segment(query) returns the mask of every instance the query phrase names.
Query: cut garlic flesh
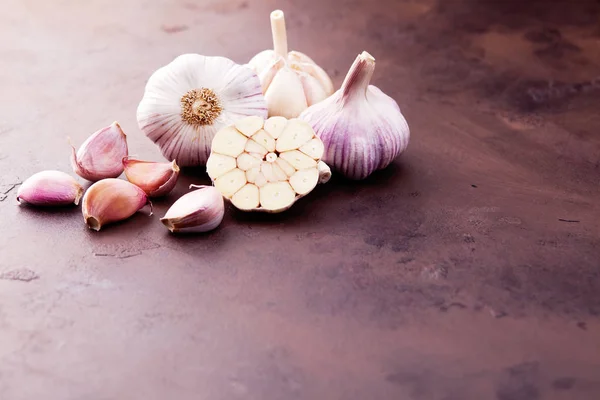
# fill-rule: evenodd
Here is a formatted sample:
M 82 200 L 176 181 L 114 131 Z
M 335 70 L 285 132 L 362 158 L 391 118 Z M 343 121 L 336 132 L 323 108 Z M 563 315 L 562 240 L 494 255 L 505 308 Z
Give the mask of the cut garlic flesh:
M 258 207 L 260 203 L 259 198 L 259 188 L 252 184 L 248 183 L 233 195 L 231 199 L 232 204 L 237 208 L 241 210 L 250 210 Z
M 259 130 L 263 127 L 264 121 L 261 117 L 255 116 L 252 116 L 238 120 L 235 124 L 235 128 L 240 132 L 246 136 L 250 137 Z
M 207 172 L 221 194 L 240 210 L 251 211 L 281 212 L 291 207 L 294 202 L 314 189 L 320 178 L 320 170 L 317 166 L 323 154 L 324 145 L 307 123 L 297 119 L 287 119 L 278 116 L 262 121 L 255 117 L 249 117 L 238 120 L 234 125 L 221 129 L 215 136 L 212 142 L 212 151 L 207 163 Z
M 210 157 L 208 161 L 206 166 L 207 172 L 213 179 L 215 179 L 236 168 L 236 159 L 233 157 L 220 154 L 214 152 L 214 157 Z
M 230 198 L 247 183 L 246 178 L 245 172 L 237 168 L 229 172 L 216 179 L 215 186 L 225 197 Z

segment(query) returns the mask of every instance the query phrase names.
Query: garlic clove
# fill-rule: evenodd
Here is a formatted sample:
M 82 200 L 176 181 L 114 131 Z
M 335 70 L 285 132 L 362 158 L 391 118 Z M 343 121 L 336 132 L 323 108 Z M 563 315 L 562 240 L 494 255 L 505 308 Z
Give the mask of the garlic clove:
M 275 139 L 278 139 L 280 135 L 284 129 L 287 125 L 288 121 L 286 118 L 279 116 L 274 116 L 267 119 L 264 123 L 264 129 L 269 135 Z
M 308 107 L 308 105 L 302 84 L 297 74 L 288 67 L 282 67 L 275 76 L 265 93 L 265 98 L 269 112 L 269 116 L 282 116 L 286 118 L 292 118 L 297 116 Z
M 314 137 L 314 132 L 311 126 L 304 121 L 294 119 L 289 122 L 278 139 L 276 149 L 279 152 L 283 152 L 296 149 L 310 140 Z
M 215 229 L 222 221 L 224 214 L 224 205 L 223 198 L 220 193 L 215 187 L 190 185 L 190 188 L 196 188 L 198 189 L 184 195 L 175 202 L 168 210 L 165 215 L 160 221 L 173 233 L 182 232 L 206 232 Z
M 207 173 L 215 178 L 215 179 L 236 168 L 236 159 L 233 157 L 216 153 L 208 159 L 206 167 Z
M 303 145 L 298 148 L 298 150 L 312 158 L 316 159 L 320 159 L 323 155 L 324 151 L 324 147 L 323 143 L 320 139 L 316 138 L 310 140 Z
M 130 217 L 147 204 L 151 207 L 150 215 L 152 215 L 152 205 L 144 191 L 140 188 L 130 182 L 118 179 L 110 178 L 95 182 L 84 194 L 82 204 L 82 209 L 84 220 L 90 229 L 98 231 L 104 226 L 108 224 L 126 219 Z
M 304 195 L 313 190 L 317 184 L 319 179 L 319 172 L 316 166 L 313 168 L 305 169 L 297 171 L 289 180 L 290 185 L 291 185 L 295 192 L 301 195 Z
M 245 146 L 245 152 L 253 153 L 261 155 L 261 157 L 265 156 L 269 151 L 266 147 L 258 143 L 254 140 L 248 140 Z
M 261 166 L 261 171 L 264 176 L 268 182 L 277 182 L 278 180 L 275 175 L 272 168 L 272 164 L 270 163 L 263 163 Z
M 335 91 L 333 83 L 327 73 L 318 65 L 314 61 L 304 54 L 296 51 L 291 51 L 288 56 L 290 63 L 297 69 L 304 72 L 309 74 L 318 80 L 322 86 L 325 92 L 329 95 Z
M 278 157 L 275 162 L 285 174 L 289 177 L 291 177 L 296 171 L 296 169 L 290 164 L 286 161 L 280 157 Z
M 245 172 L 237 168 L 223 175 L 215 180 L 215 186 L 225 197 L 230 198 L 240 189 L 247 183 Z
M 123 159 L 124 170 L 127 180 L 144 190 L 149 197 L 158 197 L 167 195 L 175 186 L 177 182 L 180 170 L 175 161 L 162 163 L 145 161 L 134 159 L 128 156 Z
M 298 170 L 316 167 L 318 162 L 298 150 L 285 151 L 287 152 L 280 153 L 279 157 L 283 159 L 293 166 L 294 168 Z
M 265 131 L 261 129 L 261 130 L 256 133 L 256 134 L 252 136 L 252 139 L 268 150 L 268 152 L 272 152 L 275 151 L 275 139 L 272 137 Z
M 260 188 L 264 186 L 269 182 L 266 176 L 260 171 L 256 176 L 254 183 L 256 186 Z
M 312 76 L 304 72 L 301 71 L 297 73 L 302 85 L 308 105 L 309 104 L 315 104 L 327 98 L 328 95 L 318 80 Z
M 269 87 L 275 76 L 281 68 L 282 69 L 285 65 L 285 60 L 280 57 L 276 57 L 275 61 L 271 62 L 268 66 L 261 70 L 262 72 L 258 75 L 261 83 L 261 90 L 265 93 Z
M 58 206 L 74 204 L 78 205 L 84 191 L 83 187 L 71 176 L 63 172 L 59 171 L 50 170 L 36 173 L 23 182 L 17 192 L 17 201 L 22 204 L 29 204 L 37 206 Z
M 250 137 L 258 131 L 263 128 L 264 123 L 264 119 L 256 116 L 249 117 L 237 120 L 234 125 L 237 131 L 241 132 L 243 134 L 248 137 Z
M 260 203 L 259 200 L 259 188 L 251 183 L 248 183 L 232 196 L 231 201 L 233 205 L 237 208 L 241 210 L 250 210 L 258 207 Z
M 249 66 L 256 71 L 263 71 L 267 69 L 277 62 L 282 57 L 278 57 L 272 49 L 268 49 L 260 52 L 253 57 L 249 63 Z
M 299 118 L 308 122 L 322 141 L 324 146 L 323 160 L 349 179 L 364 179 L 376 170 L 387 167 L 393 160 L 407 148 L 410 136 L 409 127 L 396 102 L 377 88 L 369 84 L 375 67 L 375 60 L 368 52 L 362 52 L 355 60 L 344 80 L 341 89 L 328 98 L 304 111 Z
M 276 162 L 270 163 L 271 167 L 272 173 L 276 181 L 287 181 L 289 178 L 287 174 L 282 170 Z
M 267 115 L 267 107 L 257 74 L 247 66 L 239 65 L 224 57 L 208 57 L 195 54 L 185 54 L 175 58 L 172 62 L 153 73 L 146 85 L 144 95 L 137 109 L 137 121 L 142 132 L 159 146 L 164 156 L 170 160 L 176 159 L 180 166 L 205 165 L 210 154 L 212 140 L 216 132 L 242 118 L 248 116 L 258 116 L 264 119 Z M 240 153 L 231 155 L 235 157 Z
M 287 209 L 294 203 L 296 194 L 288 182 L 272 182 L 265 185 L 259 189 L 260 195 L 260 204 L 264 209 L 272 212 L 276 212 Z
M 125 134 L 117 122 L 113 122 L 112 124 L 99 130 L 90 136 L 81 146 L 77 152 L 72 145 L 71 163 L 74 172 L 83 178 L 92 181 L 96 181 L 107 178 L 117 178 L 123 171 L 122 159 L 128 155 L 128 148 Z
M 258 166 L 256 167 L 250 168 L 250 169 L 246 171 L 246 176 L 247 182 L 251 183 L 255 183 L 257 178 L 260 173 L 261 175 L 261 170 L 260 166 Z
M 212 146 L 215 152 L 219 154 L 227 155 L 232 157 L 236 157 L 240 155 L 244 150 L 246 143 L 246 137 L 238 132 L 235 128 L 231 127 L 227 127 L 221 131 L 221 135 L 217 138 L 213 138 L 212 142 Z
M 252 168 L 261 166 L 262 161 L 262 157 L 259 155 L 254 155 L 254 153 L 243 153 L 237 157 L 237 167 L 242 170 L 246 171 Z

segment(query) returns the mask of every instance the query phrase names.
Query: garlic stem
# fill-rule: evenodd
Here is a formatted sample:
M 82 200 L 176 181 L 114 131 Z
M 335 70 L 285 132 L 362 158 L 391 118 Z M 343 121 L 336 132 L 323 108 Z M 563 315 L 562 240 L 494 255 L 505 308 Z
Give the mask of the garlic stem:
M 342 101 L 344 102 L 349 99 L 350 99 L 355 95 L 360 95 L 364 98 L 375 68 L 375 59 L 368 52 L 364 51 L 358 55 L 347 74 L 341 87 L 342 95 Z
M 274 50 L 275 54 L 287 60 L 288 48 L 287 43 L 287 39 L 284 15 L 283 11 L 279 10 L 274 10 L 270 15 L 272 33 Z

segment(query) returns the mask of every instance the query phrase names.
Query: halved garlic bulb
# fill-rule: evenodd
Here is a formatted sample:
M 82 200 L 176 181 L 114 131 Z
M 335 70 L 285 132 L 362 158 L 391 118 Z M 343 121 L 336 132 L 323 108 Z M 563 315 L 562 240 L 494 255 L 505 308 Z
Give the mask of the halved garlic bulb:
M 270 16 L 274 49 L 262 51 L 252 58 L 248 63 L 259 76 L 269 111 L 269 116 L 282 116 L 286 118 L 295 118 L 308 107 L 325 99 L 334 92 L 333 84 L 327 73 L 305 54 L 295 51 L 288 52 L 287 39 L 284 14 L 281 10 L 274 10 Z
M 183 54 L 169 64 L 157 70 L 148 80 L 143 97 L 137 109 L 137 118 L 140 129 L 161 148 L 162 154 L 169 160 L 176 160 L 180 166 L 205 165 L 210 153 L 211 141 L 218 130 L 245 116 L 258 116 L 264 119 L 267 115 L 267 109 L 258 77 L 250 68 L 235 63 L 225 57 L 211 57 L 194 54 Z
M 234 125 L 223 128 L 215 136 L 212 142 L 212 151 L 207 163 L 207 172 L 216 187 L 224 197 L 230 200 L 235 207 L 241 210 L 252 211 L 280 212 L 290 208 L 295 201 L 312 191 L 319 181 L 326 182 L 331 174 L 329 168 L 320 161 L 324 148 L 323 144 L 306 122 L 296 119 L 289 120 L 280 116 L 274 116 L 265 121 L 258 117 L 248 117 L 237 121 Z

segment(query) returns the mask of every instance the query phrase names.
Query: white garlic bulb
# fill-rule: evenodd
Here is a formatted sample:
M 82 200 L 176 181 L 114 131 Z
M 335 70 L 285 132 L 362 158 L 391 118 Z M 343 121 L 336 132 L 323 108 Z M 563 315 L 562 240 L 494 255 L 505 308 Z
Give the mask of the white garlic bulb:
M 194 54 L 183 54 L 169 64 L 157 70 L 148 80 L 143 97 L 137 109 L 137 118 L 140 129 L 161 148 L 163 155 L 169 160 L 176 160 L 179 166 L 190 166 L 205 165 L 210 153 L 211 142 L 215 134 L 220 128 L 234 123 L 237 119 L 247 116 L 258 116 L 264 119 L 268 114 L 258 77 L 249 67 L 239 65 L 224 57 L 211 57 Z
M 299 118 L 309 123 L 326 146 L 323 161 L 349 179 L 364 179 L 376 170 L 385 168 L 401 153 L 408 147 L 410 134 L 409 127 L 396 102 L 375 86 L 369 85 L 375 66 L 375 60 L 368 52 L 362 52 L 356 59 L 345 78 L 341 88 L 329 98 L 305 110 Z
M 309 57 L 302 53 L 294 51 L 288 52 L 287 39 L 284 16 L 282 10 L 274 10 L 270 16 L 274 49 L 260 52 L 250 60 L 248 65 L 252 67 L 254 71 L 258 73 L 269 111 L 269 116 L 282 116 L 289 119 L 296 117 L 308 107 L 325 99 L 334 92 L 333 84 L 327 73 Z

